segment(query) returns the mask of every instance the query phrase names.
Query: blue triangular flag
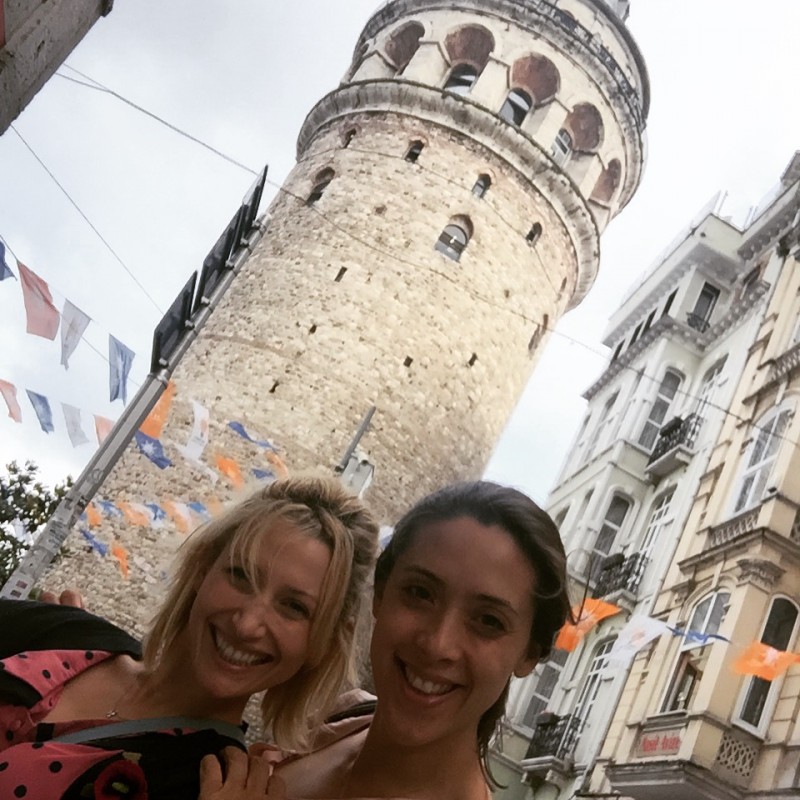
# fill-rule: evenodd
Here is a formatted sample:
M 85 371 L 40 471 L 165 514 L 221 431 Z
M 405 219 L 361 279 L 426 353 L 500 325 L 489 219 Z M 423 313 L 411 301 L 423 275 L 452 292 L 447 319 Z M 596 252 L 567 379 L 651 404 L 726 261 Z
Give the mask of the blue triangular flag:
M 127 380 L 135 353 L 109 333 L 109 378 L 110 402 L 120 397 L 125 405 L 127 401 Z
M 95 499 L 95 504 L 101 508 L 107 516 L 119 518 L 123 516 L 122 512 L 112 501 Z
M 146 503 L 145 505 L 152 513 L 153 518 L 153 522 L 157 523 L 162 522 L 166 520 L 166 512 L 156 503 Z
M 95 551 L 104 557 L 108 555 L 109 547 L 100 541 L 92 534 L 88 530 L 80 529 L 80 532 Z
M 0 241 L 0 281 L 10 278 L 16 279 L 16 277 L 6 262 L 5 254 L 6 250 L 5 245 Z
M 272 471 L 253 468 L 251 471 L 254 476 L 259 480 L 274 480 L 276 476 Z
M 135 440 L 141 452 L 152 462 L 161 469 L 172 466 L 172 463 L 164 452 L 161 442 L 157 439 L 150 437 L 138 430 L 135 433 Z
M 207 520 L 211 519 L 211 516 L 206 506 L 198 501 L 186 503 L 189 508 L 203 518 Z
M 52 412 L 48 401 L 46 397 L 30 390 L 26 388 L 26 392 L 37 416 L 40 426 L 44 432 L 49 433 L 54 431 Z
M 275 447 L 268 441 L 263 441 L 252 438 L 242 423 L 235 421 L 230 421 L 227 426 L 230 428 L 243 438 L 261 447 L 264 447 L 274 451 Z

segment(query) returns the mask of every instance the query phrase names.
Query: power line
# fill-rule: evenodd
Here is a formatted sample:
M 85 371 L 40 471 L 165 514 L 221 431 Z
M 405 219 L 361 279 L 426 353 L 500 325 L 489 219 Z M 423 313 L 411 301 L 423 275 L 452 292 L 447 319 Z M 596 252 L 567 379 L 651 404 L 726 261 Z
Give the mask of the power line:
M 13 124 L 9 127 L 19 138 L 31 154 L 44 170 L 106 247 L 113 256 L 159 312 L 163 316 L 164 312 L 110 244 L 82 210 L 68 192 L 16 128 Z

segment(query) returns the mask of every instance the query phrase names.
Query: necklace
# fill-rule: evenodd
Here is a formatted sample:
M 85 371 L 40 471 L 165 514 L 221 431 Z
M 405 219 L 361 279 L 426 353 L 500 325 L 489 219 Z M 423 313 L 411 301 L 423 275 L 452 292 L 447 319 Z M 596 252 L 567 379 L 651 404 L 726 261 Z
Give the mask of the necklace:
M 128 697 L 138 680 L 139 675 L 135 675 L 126 685 L 122 693 L 118 696 L 113 705 L 105 714 L 105 718 L 110 719 L 116 719 L 120 718 L 118 710 L 123 701 Z

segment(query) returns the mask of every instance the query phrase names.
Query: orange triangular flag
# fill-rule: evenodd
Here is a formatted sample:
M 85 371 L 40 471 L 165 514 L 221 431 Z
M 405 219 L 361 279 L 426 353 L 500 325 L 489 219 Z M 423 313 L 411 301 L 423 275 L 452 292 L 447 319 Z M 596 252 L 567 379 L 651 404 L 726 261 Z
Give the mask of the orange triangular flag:
M 798 654 L 777 650 L 762 642 L 753 642 L 744 650 L 732 665 L 733 672 L 740 675 L 754 675 L 768 681 L 772 681 L 784 672 L 794 663 L 798 662 Z
M 111 553 L 114 558 L 116 558 L 119 563 L 119 567 L 123 578 L 127 579 L 129 575 L 128 556 L 127 550 L 117 542 L 111 544 Z
M 118 507 L 123 513 L 130 523 L 136 525 L 150 527 L 152 519 L 145 511 L 137 507 L 139 504 L 134 505 L 127 502 L 119 502 Z
M 280 457 L 275 453 L 271 451 L 268 451 L 264 454 L 266 459 L 272 468 L 273 471 L 278 478 L 282 479 L 287 477 L 289 473 L 288 468 Z
M 99 444 L 102 444 L 112 430 L 114 423 L 112 420 L 98 415 L 94 415 L 96 436 Z
M 217 467 L 231 482 L 236 489 L 241 488 L 244 484 L 244 480 L 238 464 L 232 459 L 217 454 L 215 461 Z
M 595 598 L 589 598 L 581 605 L 577 605 L 572 610 L 577 623 L 568 622 L 560 630 L 555 643 L 556 648 L 570 652 L 574 650 L 586 634 L 590 630 L 600 621 L 619 612 L 620 607 Z
M 96 527 L 102 523 L 102 516 L 100 512 L 93 503 L 89 503 L 85 510 L 89 527 Z
M 15 385 L 4 380 L 0 380 L 0 394 L 4 399 L 8 408 L 8 416 L 18 423 L 22 422 L 21 410 L 17 398 L 17 391 Z
M 192 524 L 191 514 L 186 504 L 173 501 L 163 501 L 162 505 L 177 529 L 180 533 L 185 534 L 189 532 Z
M 205 504 L 207 508 L 213 517 L 219 516 L 223 511 L 223 505 L 219 498 L 214 496 L 207 499 Z
M 151 438 L 160 439 L 163 428 L 168 416 L 176 391 L 176 386 L 173 381 L 169 381 L 166 388 L 140 427 L 140 431 Z

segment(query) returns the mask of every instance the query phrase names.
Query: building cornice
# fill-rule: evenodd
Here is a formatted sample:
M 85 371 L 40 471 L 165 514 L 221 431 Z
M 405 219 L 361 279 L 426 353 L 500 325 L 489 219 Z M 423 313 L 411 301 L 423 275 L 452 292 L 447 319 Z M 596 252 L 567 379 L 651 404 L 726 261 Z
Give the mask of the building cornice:
M 800 181 L 786 188 L 779 198 L 774 201 L 767 209 L 748 226 L 743 237 L 743 242 L 738 251 L 744 260 L 751 260 L 758 257 L 777 243 L 781 236 L 797 223 L 797 219 L 800 214 Z
M 517 172 L 521 180 L 529 184 L 532 191 L 546 199 L 562 221 L 575 249 L 578 270 L 576 287 L 569 306 L 574 306 L 583 299 L 596 278 L 599 259 L 599 232 L 593 215 L 577 186 L 553 161 L 550 155 L 530 136 L 470 99 L 416 82 L 381 79 L 346 84 L 324 96 L 307 115 L 298 137 L 298 159 L 302 157 L 321 129 L 357 113 L 378 113 L 404 115 L 441 127 L 456 136 L 464 137 L 487 149 Z

